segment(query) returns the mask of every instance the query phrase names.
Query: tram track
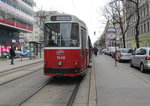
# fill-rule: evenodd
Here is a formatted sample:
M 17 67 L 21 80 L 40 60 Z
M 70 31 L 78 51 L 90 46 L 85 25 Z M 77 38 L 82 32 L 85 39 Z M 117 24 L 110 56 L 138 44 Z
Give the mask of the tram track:
M 38 65 L 42 63 L 39 62 L 37 63 L 36 63 L 28 65 L 15 69 L 4 72 L 1 72 L 0 75 L 0 85 L 3 85 L 12 81 L 16 80 L 20 78 L 28 75 L 29 74 L 33 73 L 42 69 L 41 67 L 43 66 Z
M 34 95 L 47 85 L 52 79 L 51 79 L 47 81 L 46 82 L 36 89 L 30 92 L 29 95 L 27 95 L 19 101 L 17 102 L 15 106 L 20 106 L 21 105 L 28 100 Z
M 74 102 L 76 96 L 80 85 L 82 79 L 81 78 L 79 79 L 78 80 L 75 87 L 74 88 L 74 89 L 70 98 L 67 104 L 67 106 L 72 106 Z
M 0 71 L 0 74 L 7 73 L 5 72 L 10 72 L 14 70 L 18 70 L 23 69 L 29 66 L 29 67 L 35 65 L 35 64 L 39 64 L 42 63 L 43 65 L 43 61 L 39 61 L 39 62 L 32 63 L 21 66 L 12 68 L 11 69 L 7 69 L 2 71 Z
M 42 90 L 47 88 L 52 88 L 48 90 L 50 91 L 48 92 L 52 92 L 55 94 L 59 93 L 57 92 L 55 92 L 55 93 L 53 91 L 55 88 L 53 84 L 56 82 L 57 84 L 57 78 L 56 81 L 54 77 L 52 77 L 42 85 L 35 90 L 29 93 L 26 94 L 29 94 L 24 97 L 19 101 L 17 103 L 15 106 L 25 106 L 29 105 L 28 102 L 28 100 L 33 99 L 35 97 L 37 97 L 38 93 L 40 93 L 40 94 L 39 94 L 42 98 L 44 94 L 42 93 L 42 96 L 41 94 L 40 92 L 42 92 Z M 67 93 L 69 93 L 70 96 L 69 97 L 67 96 L 68 94 L 65 94 L 65 95 L 67 98 L 65 102 L 63 102 L 63 106 L 72 106 L 76 97 L 76 96 L 78 92 L 78 90 L 80 86 L 80 84 L 82 80 L 82 78 L 77 78 L 76 83 L 69 89 L 65 87 L 60 85 L 59 89 L 61 89 L 61 87 L 63 87 L 62 89 L 68 89 L 68 91 Z M 71 94 L 69 91 L 72 91 Z M 61 83 L 60 81 L 59 83 Z

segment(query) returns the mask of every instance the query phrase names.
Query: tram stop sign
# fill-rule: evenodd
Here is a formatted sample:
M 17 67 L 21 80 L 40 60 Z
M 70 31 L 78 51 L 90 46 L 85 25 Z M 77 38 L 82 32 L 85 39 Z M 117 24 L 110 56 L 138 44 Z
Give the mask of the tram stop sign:
M 116 33 L 107 33 L 107 38 L 108 38 L 112 40 L 116 38 Z
M 23 39 L 19 39 L 19 42 L 22 43 L 25 41 Z
M 108 27 L 106 31 L 107 35 L 107 38 L 113 40 L 116 38 L 116 32 L 115 27 Z

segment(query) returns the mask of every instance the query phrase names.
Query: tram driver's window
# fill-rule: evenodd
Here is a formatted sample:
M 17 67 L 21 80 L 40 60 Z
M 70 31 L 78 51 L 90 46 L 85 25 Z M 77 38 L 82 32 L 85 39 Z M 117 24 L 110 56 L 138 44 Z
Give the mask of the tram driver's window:
M 55 44 L 54 40 L 49 40 L 49 46 L 56 46 L 56 42 Z

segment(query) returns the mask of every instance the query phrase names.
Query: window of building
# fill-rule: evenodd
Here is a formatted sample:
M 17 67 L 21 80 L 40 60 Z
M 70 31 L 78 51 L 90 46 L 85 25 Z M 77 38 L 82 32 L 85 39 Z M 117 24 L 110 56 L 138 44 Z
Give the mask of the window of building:
M 146 10 L 147 8 L 147 17 L 149 14 L 149 6 L 148 4 Z
M 140 11 L 140 19 L 142 19 L 142 8 Z
M 141 25 L 141 35 L 143 32 L 143 25 Z
M 150 30 L 149 22 L 147 22 L 147 32 L 149 32 Z
M 146 33 L 146 24 L 144 24 L 144 33 Z
M 147 16 L 146 15 L 146 10 L 144 6 L 143 11 L 143 17 Z

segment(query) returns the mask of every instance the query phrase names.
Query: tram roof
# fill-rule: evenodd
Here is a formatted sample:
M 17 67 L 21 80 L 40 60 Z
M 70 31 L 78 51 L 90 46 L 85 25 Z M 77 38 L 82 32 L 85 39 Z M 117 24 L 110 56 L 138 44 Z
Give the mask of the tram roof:
M 50 19 L 44 22 L 47 23 L 53 22 L 51 23 L 58 22 L 76 22 L 80 24 L 85 27 L 86 27 L 86 25 L 82 20 L 77 17 L 73 15 L 67 14 L 57 14 L 53 15 L 50 15 L 50 17 L 47 17 Z M 63 20 L 59 21 L 59 20 L 54 21 L 54 19 L 52 22 L 51 17 L 53 17 L 54 16 L 58 17 L 56 16 L 60 17 L 58 16 L 68 16 L 72 18 L 69 20 L 65 20 L 61 21 Z

